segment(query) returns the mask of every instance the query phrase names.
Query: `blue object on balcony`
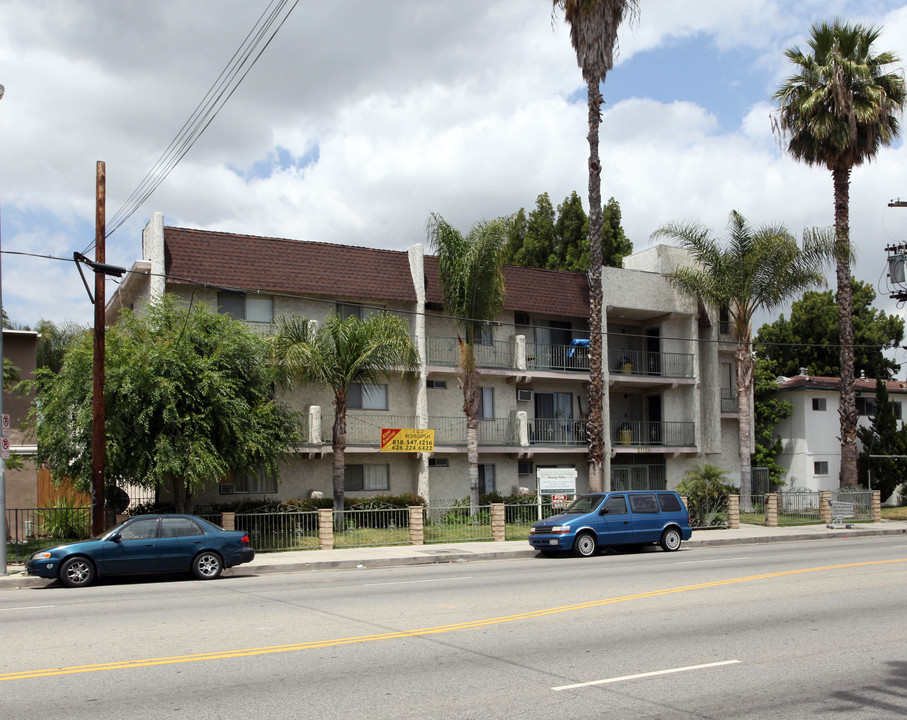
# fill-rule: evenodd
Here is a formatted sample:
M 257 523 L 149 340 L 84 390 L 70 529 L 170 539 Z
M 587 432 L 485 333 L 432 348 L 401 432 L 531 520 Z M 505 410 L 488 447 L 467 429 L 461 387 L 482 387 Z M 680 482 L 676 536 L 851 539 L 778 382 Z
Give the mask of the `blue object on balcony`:
M 589 339 L 581 339 L 577 338 L 571 340 L 570 347 L 567 353 L 567 356 L 572 358 L 574 354 L 576 347 L 589 347 L 590 343 Z

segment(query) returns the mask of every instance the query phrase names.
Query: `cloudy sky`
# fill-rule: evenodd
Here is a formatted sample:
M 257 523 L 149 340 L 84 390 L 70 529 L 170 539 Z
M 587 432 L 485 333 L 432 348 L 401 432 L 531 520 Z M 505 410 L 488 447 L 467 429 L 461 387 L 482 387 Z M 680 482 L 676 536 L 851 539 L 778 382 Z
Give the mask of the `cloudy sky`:
M 142 228 L 154 211 L 163 212 L 168 225 L 396 249 L 424 241 L 427 215 L 436 211 L 465 231 L 475 220 L 511 214 L 547 191 L 556 205 L 573 190 L 585 194 L 587 145 L 584 88 L 565 24 L 551 14 L 550 0 L 301 0 L 251 72 L 187 155 L 157 190 L 107 241 L 107 262 L 128 267 L 140 256 Z M 94 242 L 95 162 L 107 163 L 107 219 L 113 218 L 178 133 L 269 4 L 269 0 L 0 0 L 0 81 L 7 89 L 0 105 L 0 183 L 3 303 L 13 321 L 32 325 L 42 318 L 90 323 L 91 306 L 74 264 L 16 253 L 71 257 Z M 755 223 L 783 222 L 793 231 L 833 224 L 832 183 L 828 171 L 797 164 L 784 155 L 771 131 L 771 95 L 790 70 L 782 50 L 804 43 L 811 23 L 838 17 L 885 27 L 878 47 L 907 58 L 907 2 L 888 0 L 642 0 L 639 21 L 621 28 L 619 58 L 603 89 L 606 102 L 602 127 L 603 195 L 620 201 L 625 229 L 637 249 L 648 247 L 652 230 L 672 220 L 700 219 L 722 234 L 732 208 Z M 852 174 L 851 229 L 859 254 L 854 274 L 881 290 L 880 306 L 896 311 L 885 295 L 885 245 L 907 239 L 907 208 L 888 208 L 890 199 L 907 196 L 907 157 L 901 141 Z

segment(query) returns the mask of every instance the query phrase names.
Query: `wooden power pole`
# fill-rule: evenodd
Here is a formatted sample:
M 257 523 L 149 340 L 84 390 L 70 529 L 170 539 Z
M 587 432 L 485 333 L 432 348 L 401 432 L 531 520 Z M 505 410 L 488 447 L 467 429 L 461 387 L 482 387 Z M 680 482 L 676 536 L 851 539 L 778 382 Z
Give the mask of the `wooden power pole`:
M 91 524 L 91 534 L 96 537 L 102 535 L 105 529 L 105 489 L 104 484 L 106 453 L 106 423 L 104 394 L 105 378 L 105 288 L 106 274 L 95 271 L 94 317 L 93 398 L 92 447 Z M 106 206 L 106 167 L 104 161 L 98 161 L 96 172 L 96 217 L 95 262 L 103 265 L 105 261 Z

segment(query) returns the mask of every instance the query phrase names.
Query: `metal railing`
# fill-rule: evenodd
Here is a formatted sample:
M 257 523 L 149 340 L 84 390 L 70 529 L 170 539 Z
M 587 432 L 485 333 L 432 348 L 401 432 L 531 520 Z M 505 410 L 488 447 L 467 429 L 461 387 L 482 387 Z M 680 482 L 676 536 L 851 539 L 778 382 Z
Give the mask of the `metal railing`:
M 424 540 L 425 544 L 467 541 L 492 541 L 491 510 L 490 505 L 480 506 L 474 509 L 458 501 L 451 501 L 450 504 L 434 504 L 424 509 Z
M 466 419 L 464 415 L 452 417 L 428 417 L 428 427 L 435 430 L 435 445 L 466 446 Z M 478 441 L 480 445 L 512 445 L 516 444 L 512 418 L 490 418 L 479 420 L 478 431 Z
M 244 531 L 249 535 L 252 546 L 257 551 L 298 550 L 319 549 L 318 520 L 317 511 L 289 511 L 287 512 L 261 512 L 239 513 L 235 514 L 235 529 Z M 219 518 L 213 522 L 220 523 Z
M 649 446 L 690 447 L 695 445 L 695 423 L 687 421 L 631 421 L 612 424 L 611 437 L 612 445 L 619 446 Z
M 583 371 L 588 372 L 590 368 L 589 353 L 589 347 L 580 346 L 553 344 L 527 343 L 526 348 L 527 355 L 526 362 L 527 369 L 575 371 Z
M 502 341 L 498 340 L 487 343 L 477 343 L 472 346 L 478 367 L 495 368 L 515 368 L 514 355 L 515 343 L 508 340 Z M 461 350 L 461 340 L 456 337 L 427 337 L 426 342 L 427 360 L 428 364 L 455 367 L 459 365 Z
M 588 420 L 568 420 L 536 418 L 529 422 L 529 444 L 544 445 L 585 445 L 588 441 L 587 430 Z
M 735 388 L 729 388 L 721 387 L 721 413 L 737 413 L 739 409 L 736 390 Z
M 346 418 L 346 444 L 359 446 L 380 445 L 381 433 L 381 428 L 416 428 L 415 417 L 410 415 L 393 415 L 381 413 L 368 413 L 348 412 Z M 322 418 L 322 436 L 325 442 L 332 442 L 334 418 L 331 414 Z
M 410 543 L 409 528 L 409 508 L 370 508 L 366 509 L 348 508 L 343 511 L 341 522 L 339 513 L 335 515 L 335 524 L 333 536 L 335 548 L 345 548 L 384 545 L 401 545 Z
M 90 529 L 91 507 L 49 507 L 33 509 L 7 509 L 5 513 L 8 537 L 7 544 L 7 562 L 20 563 L 28 559 L 32 553 L 43 548 L 90 538 Z
M 652 376 L 676 378 L 694 378 L 693 353 L 657 352 L 611 348 L 608 353 L 608 366 L 612 374 L 623 374 L 641 376 Z

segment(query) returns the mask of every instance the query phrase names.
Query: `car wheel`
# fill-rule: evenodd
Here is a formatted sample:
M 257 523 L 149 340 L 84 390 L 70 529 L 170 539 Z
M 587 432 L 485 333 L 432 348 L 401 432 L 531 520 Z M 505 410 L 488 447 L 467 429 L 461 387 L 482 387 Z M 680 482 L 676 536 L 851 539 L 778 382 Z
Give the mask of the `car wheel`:
M 192 571 L 195 578 L 204 580 L 217 578 L 221 574 L 223 567 L 223 562 L 220 556 L 216 553 L 212 551 L 203 551 L 194 558 L 192 565 Z
M 593 534 L 588 532 L 585 532 L 578 535 L 575 540 L 573 548 L 575 554 L 580 557 L 587 557 L 591 556 L 596 552 L 597 546 L 596 540 Z
M 74 557 L 66 560 L 61 564 L 59 578 L 61 583 L 65 586 L 71 588 L 85 586 L 89 584 L 93 581 L 95 574 L 94 566 L 86 557 Z
M 679 549 L 682 540 L 680 532 L 677 528 L 668 528 L 663 533 L 660 540 L 660 544 L 663 550 L 671 552 Z

